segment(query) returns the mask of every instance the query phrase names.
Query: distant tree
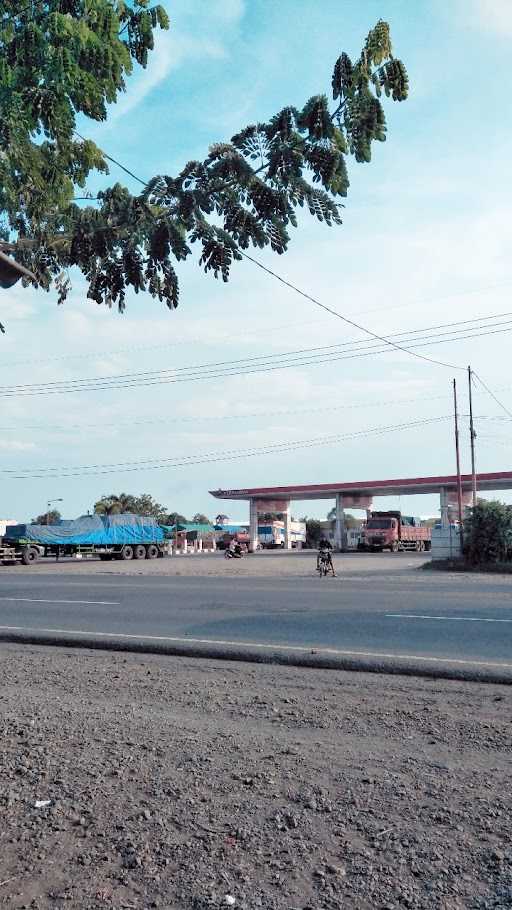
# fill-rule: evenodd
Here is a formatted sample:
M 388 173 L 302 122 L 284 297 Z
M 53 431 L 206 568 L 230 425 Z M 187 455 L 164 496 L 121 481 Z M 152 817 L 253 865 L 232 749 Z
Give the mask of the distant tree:
M 215 521 L 216 525 L 221 525 L 227 523 L 229 520 L 229 516 L 226 515 L 222 513 L 218 515 L 217 514 Z
M 428 528 L 432 528 L 436 525 L 439 520 L 438 518 L 434 517 L 430 518 L 426 518 L 422 523 L 423 526 Z
M 350 513 L 345 513 L 345 527 L 348 529 L 357 528 L 361 528 L 362 521 L 354 516 Z M 336 509 L 334 506 L 327 515 L 327 520 L 331 521 L 335 520 L 336 516 Z
M 158 521 L 164 523 L 168 514 L 166 508 L 154 500 L 150 494 L 142 494 L 138 496 L 132 494 L 120 493 L 103 496 L 100 500 L 95 503 L 94 510 L 95 514 L 106 515 L 120 514 L 128 512 L 135 514 L 154 517 Z
M 322 530 L 320 521 L 313 519 L 309 519 L 306 523 L 306 539 L 311 545 L 315 545 L 319 541 L 322 534 Z
M 171 512 L 166 515 L 166 519 L 164 523 L 168 525 L 183 524 L 187 522 L 187 519 L 180 513 L 175 512 Z
M 40 515 L 33 519 L 32 518 L 32 523 L 35 524 L 53 525 L 58 523 L 61 519 L 61 514 L 58 510 L 54 509 Z
M 142 494 L 134 498 L 133 510 L 135 514 L 154 517 L 158 522 L 165 523 L 168 512 L 166 507 L 154 500 L 150 494 Z
M 110 515 L 133 511 L 135 497 L 129 494 L 122 493 L 116 494 L 105 495 L 94 504 L 94 513 L 101 515 Z
M 199 524 L 209 524 L 210 522 L 209 518 L 202 513 L 197 513 L 192 517 L 192 522 Z

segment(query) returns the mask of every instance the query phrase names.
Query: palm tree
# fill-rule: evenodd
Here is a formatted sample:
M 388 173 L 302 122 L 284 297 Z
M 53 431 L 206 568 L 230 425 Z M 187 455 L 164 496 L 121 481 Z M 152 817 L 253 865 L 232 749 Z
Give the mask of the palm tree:
M 119 514 L 132 511 L 134 507 L 134 496 L 129 494 L 122 493 L 118 494 L 112 494 L 107 496 L 103 496 L 99 501 L 95 503 L 94 512 L 100 515 L 107 515 Z

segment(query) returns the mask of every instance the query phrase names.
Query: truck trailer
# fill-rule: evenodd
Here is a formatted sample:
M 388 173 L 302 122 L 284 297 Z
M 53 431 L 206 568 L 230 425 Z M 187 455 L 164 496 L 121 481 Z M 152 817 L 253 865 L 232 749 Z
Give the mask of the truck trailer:
M 365 526 L 362 537 L 361 548 L 368 551 L 382 551 L 388 548 L 391 552 L 408 551 L 424 552 L 431 549 L 431 539 L 432 533 L 430 528 L 423 526 L 420 519 L 403 515 L 398 511 L 381 511 L 372 513 Z
M 164 556 L 169 550 L 163 531 L 154 518 L 126 513 L 106 516 L 86 516 L 70 521 L 61 521 L 53 525 L 21 524 L 7 528 L 0 549 L 0 562 L 21 562 L 27 565 L 34 563 L 42 556 L 74 556 L 95 555 L 104 560 L 151 559 Z

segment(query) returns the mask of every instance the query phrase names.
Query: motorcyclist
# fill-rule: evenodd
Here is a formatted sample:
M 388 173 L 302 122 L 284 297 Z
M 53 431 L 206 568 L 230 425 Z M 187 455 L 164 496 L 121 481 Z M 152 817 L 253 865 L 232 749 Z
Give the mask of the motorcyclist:
M 243 549 L 241 544 L 234 536 L 230 541 L 226 555 L 229 558 L 242 558 L 243 554 Z
M 317 563 L 317 571 L 320 567 L 320 560 L 324 553 L 325 554 L 324 559 L 325 558 L 331 570 L 333 576 L 337 575 L 336 574 L 334 568 L 332 557 L 332 546 L 330 542 L 326 537 L 322 537 L 319 542 L 318 546 Z

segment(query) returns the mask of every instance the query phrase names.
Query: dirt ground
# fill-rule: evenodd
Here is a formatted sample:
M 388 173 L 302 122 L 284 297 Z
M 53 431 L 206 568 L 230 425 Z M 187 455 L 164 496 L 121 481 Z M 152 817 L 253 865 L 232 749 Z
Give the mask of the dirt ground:
M 109 561 L 104 562 L 95 557 L 78 560 L 74 558 L 64 558 L 58 561 L 53 558 L 42 559 L 34 565 L 27 567 L 20 565 L 7 565 L 0 567 L 0 578 L 13 573 L 17 576 L 44 574 L 130 575 L 159 576 L 201 576 L 282 577 L 315 577 L 316 554 L 315 550 L 295 551 L 268 550 L 252 554 L 239 560 L 226 560 L 222 552 L 173 556 L 152 560 Z M 369 571 L 381 574 L 393 574 L 417 568 L 431 559 L 428 555 L 412 553 L 391 554 L 386 552 L 369 554 L 361 553 L 334 554 L 336 568 L 341 572 L 347 571 L 365 576 Z
M 229 907 L 270 910 L 359 910 L 493 908 L 512 907 L 511 689 L 506 687 L 173 658 L 0 645 L 0 728 L 0 907 L 21 908 L 162 908 L 192 910 Z

